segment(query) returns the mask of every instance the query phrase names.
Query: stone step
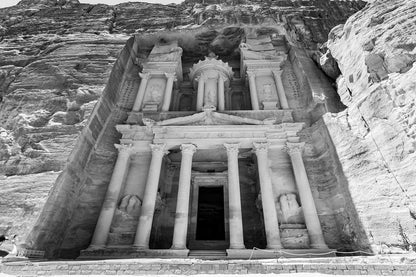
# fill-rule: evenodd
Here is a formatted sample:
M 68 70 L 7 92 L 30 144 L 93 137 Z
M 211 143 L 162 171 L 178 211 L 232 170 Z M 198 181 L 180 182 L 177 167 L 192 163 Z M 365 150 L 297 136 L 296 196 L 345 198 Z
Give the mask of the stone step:
M 223 257 L 227 256 L 227 254 L 225 250 L 190 250 L 188 257 Z
M 262 260 L 226 260 L 174 259 L 124 259 L 89 261 L 47 261 L 37 262 L 28 260 L 22 261 L 0 263 L 0 272 L 4 274 L 23 276 L 68 275 L 161 275 L 220 274 L 271 274 L 294 273 L 320 273 L 342 275 L 389 275 L 416 276 L 416 265 L 412 259 L 408 259 L 402 256 L 397 258 L 383 257 L 346 257 L 309 259 L 286 259 L 282 258 Z

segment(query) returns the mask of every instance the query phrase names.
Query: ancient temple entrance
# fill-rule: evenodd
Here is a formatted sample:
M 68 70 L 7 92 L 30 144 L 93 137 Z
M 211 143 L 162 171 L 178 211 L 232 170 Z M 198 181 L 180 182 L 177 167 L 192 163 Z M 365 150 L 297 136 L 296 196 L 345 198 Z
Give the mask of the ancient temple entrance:
M 189 249 L 194 250 L 212 250 L 227 249 L 229 244 L 228 219 L 228 202 L 226 182 L 227 178 L 227 171 L 220 173 L 194 173 L 192 198 L 191 215 L 188 237 Z
M 199 187 L 199 191 L 197 217 L 196 236 L 196 240 L 225 240 L 224 203 L 223 187 L 221 185 L 217 187 Z

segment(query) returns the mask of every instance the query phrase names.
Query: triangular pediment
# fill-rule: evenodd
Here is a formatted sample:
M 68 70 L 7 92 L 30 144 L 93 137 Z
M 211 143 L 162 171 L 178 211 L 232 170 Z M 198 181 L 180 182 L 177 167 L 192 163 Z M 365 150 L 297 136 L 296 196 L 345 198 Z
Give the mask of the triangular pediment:
M 210 110 L 205 110 L 202 112 L 191 115 L 182 117 L 178 117 L 160 121 L 155 121 L 148 119 L 143 119 L 144 125 L 161 126 L 184 126 L 191 125 L 189 126 L 218 125 L 260 125 L 271 124 L 275 123 L 275 119 L 260 120 L 242 117 L 214 111 Z

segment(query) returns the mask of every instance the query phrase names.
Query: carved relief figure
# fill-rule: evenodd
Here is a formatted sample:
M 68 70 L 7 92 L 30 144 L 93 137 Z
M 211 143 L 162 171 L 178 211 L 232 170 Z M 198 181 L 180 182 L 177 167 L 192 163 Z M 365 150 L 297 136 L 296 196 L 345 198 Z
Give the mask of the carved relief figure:
M 280 206 L 283 217 L 283 223 L 299 224 L 304 222 L 303 217 L 302 209 L 299 205 L 296 199 L 296 195 L 293 193 L 287 193 L 289 194 L 284 194 L 280 196 L 279 201 L 280 199 Z
M 267 100 L 272 100 L 274 98 L 273 95 L 271 87 L 271 84 L 264 84 L 263 87 L 263 91 L 264 99 Z

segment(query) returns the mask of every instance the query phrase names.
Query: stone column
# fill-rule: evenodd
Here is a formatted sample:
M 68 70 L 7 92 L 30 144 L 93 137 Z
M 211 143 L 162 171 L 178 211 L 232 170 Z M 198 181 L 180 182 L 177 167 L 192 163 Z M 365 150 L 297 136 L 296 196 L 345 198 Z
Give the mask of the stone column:
M 267 244 L 267 248 L 272 249 L 278 249 L 282 248 L 280 237 L 280 233 L 276 210 L 272 185 L 271 181 L 271 177 L 269 172 L 268 155 L 268 142 L 262 142 L 260 143 L 253 143 L 255 152 L 257 157 L 258 170 L 259 174 L 261 194 L 263 211 L 264 221 L 266 234 Z
M 250 94 L 252 106 L 252 110 L 260 110 L 259 105 L 257 92 L 256 87 L 256 79 L 255 72 L 251 71 L 247 71 L 248 78 L 249 80 Z
M 167 79 L 164 96 L 163 103 L 161 110 L 164 111 L 169 111 L 169 109 L 171 102 L 172 92 L 173 88 L 173 84 L 175 80 L 175 73 L 165 73 L 165 75 L 167 78 Z
M 282 109 L 289 109 L 289 107 L 285 93 L 281 77 L 282 72 L 284 72 L 281 70 L 277 70 L 279 71 L 273 71 L 273 73 L 277 89 L 277 91 L 280 102 Z
M 145 189 L 143 198 L 143 202 L 140 215 L 133 246 L 140 249 L 149 249 L 149 242 L 152 224 L 156 201 L 159 181 L 162 161 L 163 157 L 165 154 L 165 144 L 151 144 L 152 156 L 150 165 Z
M 192 162 L 192 157 L 196 150 L 196 146 L 192 144 L 182 144 L 180 148 L 181 150 L 182 156 L 180 172 L 178 193 L 177 200 L 174 230 L 173 238 L 172 249 L 186 249 L 186 243 L 188 224 L 189 205 L 190 193 L 191 178 Z
M 304 146 L 304 142 L 300 143 L 293 143 L 287 142 L 287 148 L 285 149 L 288 153 L 291 159 L 292 164 L 295 178 L 301 203 L 302 209 L 304 214 L 305 222 L 308 232 L 311 244 L 311 248 L 317 248 L 324 249 L 328 248 L 324 240 L 323 234 L 313 197 L 308 179 L 304 165 L 302 157 L 302 151 Z
M 117 159 L 107 191 L 105 197 L 95 229 L 91 243 L 89 247 L 90 249 L 99 248 L 105 247 L 110 229 L 114 214 L 117 204 L 122 186 L 128 171 L 130 156 L 133 148 L 129 145 L 120 145 L 116 144 L 115 146 L 119 151 Z
M 229 216 L 230 238 L 230 249 L 245 249 L 243 231 L 242 215 L 241 206 L 241 199 L 240 188 L 239 175 L 238 158 L 239 144 L 237 143 L 225 143 L 224 145 L 227 151 L 228 163 L 228 182 L 229 204 Z
M 206 77 L 205 79 L 203 75 L 200 75 L 198 78 L 198 84 L 197 99 L 197 103 L 196 110 L 198 111 L 202 111 L 203 104 L 204 100 L 204 90 Z
M 140 84 L 138 94 L 137 94 L 133 108 L 133 111 L 138 112 L 136 111 L 140 111 L 147 85 L 147 83 L 150 77 L 150 73 L 139 73 L 140 76 L 142 80 Z
M 225 82 L 224 78 L 220 75 L 219 74 L 218 81 L 218 110 L 220 111 L 224 111 L 225 109 L 225 101 L 224 86 L 224 82 Z

